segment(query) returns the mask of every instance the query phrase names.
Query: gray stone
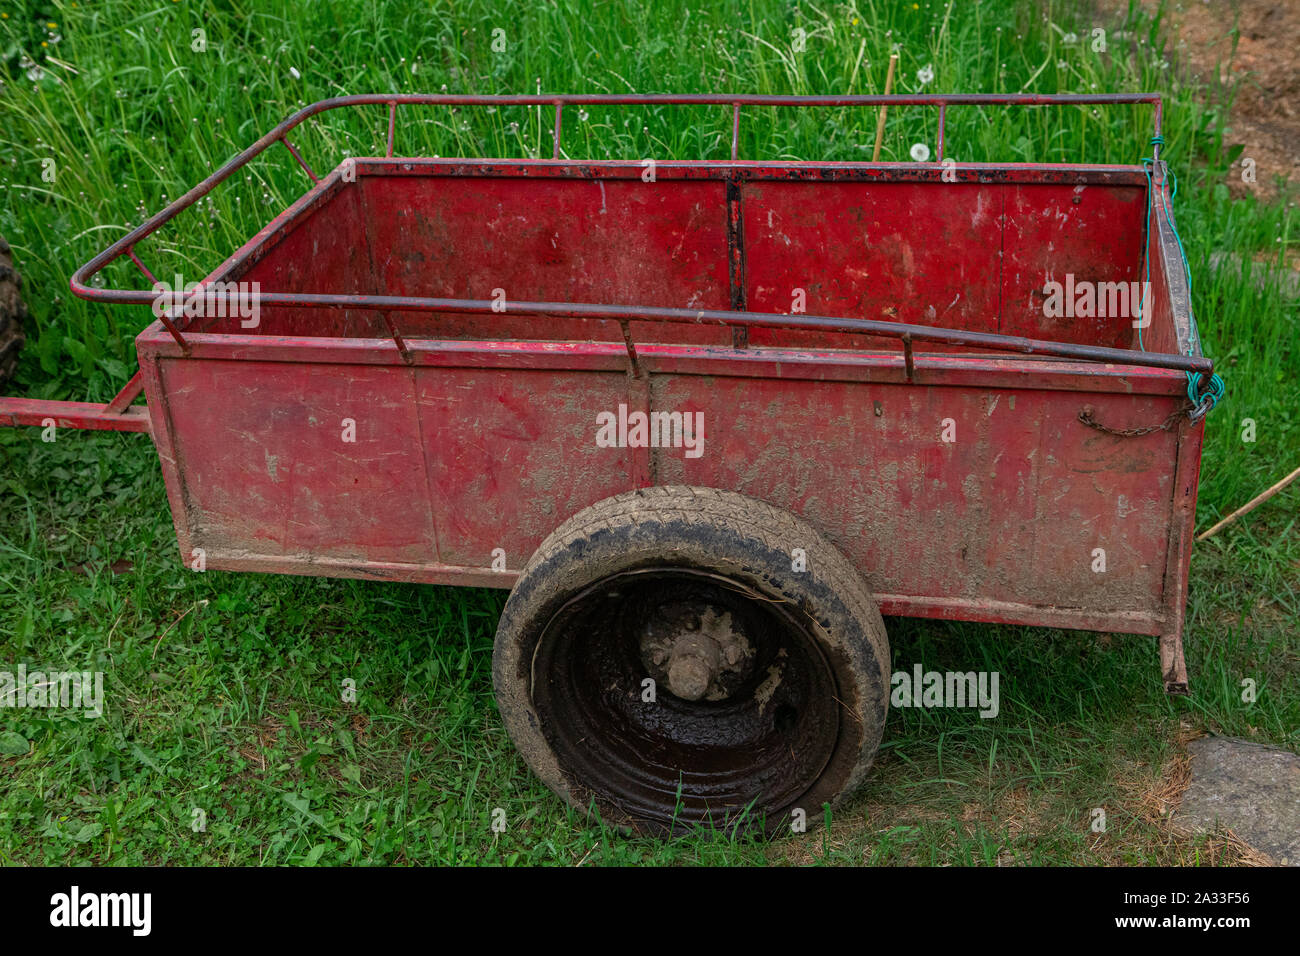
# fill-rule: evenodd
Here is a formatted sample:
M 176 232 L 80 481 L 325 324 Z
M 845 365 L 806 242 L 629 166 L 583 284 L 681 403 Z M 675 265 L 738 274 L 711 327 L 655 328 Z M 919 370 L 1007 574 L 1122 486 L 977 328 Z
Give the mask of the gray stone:
M 1195 829 L 1212 830 L 1217 822 L 1228 827 L 1240 838 L 1284 865 L 1300 866 L 1300 757 L 1288 751 L 1232 737 L 1205 737 L 1189 742 L 1188 749 L 1191 760 L 1191 779 L 1174 819 L 1175 824 Z
M 1243 260 L 1240 254 L 1219 250 L 1211 254 L 1209 263 L 1212 270 L 1224 270 L 1239 275 L 1243 268 Z M 1293 299 L 1300 298 L 1300 273 L 1292 269 L 1281 270 L 1279 278 L 1279 287 L 1284 298 Z M 1266 288 L 1272 274 L 1276 269 L 1276 264 L 1270 261 L 1265 263 L 1252 262 L 1252 274 L 1258 287 L 1262 289 Z

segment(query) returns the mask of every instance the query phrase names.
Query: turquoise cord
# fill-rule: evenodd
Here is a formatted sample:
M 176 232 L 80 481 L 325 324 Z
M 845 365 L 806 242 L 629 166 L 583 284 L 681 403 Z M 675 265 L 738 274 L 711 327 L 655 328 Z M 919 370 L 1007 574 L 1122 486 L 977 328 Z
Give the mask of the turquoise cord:
M 1220 375 L 1214 373 L 1203 392 L 1200 385 L 1201 375 L 1188 371 L 1187 376 L 1187 397 L 1195 408 L 1205 408 L 1204 414 L 1208 414 L 1226 394 L 1226 385 Z M 1141 161 L 1147 181 L 1149 200 L 1146 213 L 1146 233 L 1144 247 L 1144 257 L 1146 273 L 1140 315 L 1145 316 L 1146 292 L 1150 279 L 1150 214 L 1156 200 L 1151 172 L 1154 162 L 1153 158 L 1143 157 Z M 1169 171 L 1173 181 L 1173 192 L 1163 206 L 1167 214 L 1171 230 L 1177 243 L 1187 279 L 1190 305 L 1192 284 L 1190 265 L 1182 242 L 1173 218 L 1171 204 L 1177 193 L 1178 185 L 1176 175 Z M 1189 358 L 1200 344 L 1199 332 L 1194 314 L 1189 311 L 1190 329 L 1191 334 L 1187 354 Z M 1155 135 L 1150 142 L 1153 147 L 1164 145 L 1163 136 Z M 1145 352 L 1141 326 L 1139 326 L 1139 348 Z

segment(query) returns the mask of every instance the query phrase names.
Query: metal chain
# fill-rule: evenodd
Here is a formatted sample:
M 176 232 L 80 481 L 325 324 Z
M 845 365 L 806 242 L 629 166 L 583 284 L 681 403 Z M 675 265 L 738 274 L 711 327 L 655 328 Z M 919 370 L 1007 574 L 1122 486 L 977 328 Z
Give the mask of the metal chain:
M 1107 426 L 1095 420 L 1092 406 L 1086 406 L 1079 412 L 1078 420 L 1087 426 L 1104 433 L 1125 437 L 1138 437 L 1156 432 L 1169 430 L 1185 414 L 1193 410 L 1194 406 L 1185 399 L 1169 416 L 1164 422 L 1158 425 L 1143 426 L 1124 429 Z

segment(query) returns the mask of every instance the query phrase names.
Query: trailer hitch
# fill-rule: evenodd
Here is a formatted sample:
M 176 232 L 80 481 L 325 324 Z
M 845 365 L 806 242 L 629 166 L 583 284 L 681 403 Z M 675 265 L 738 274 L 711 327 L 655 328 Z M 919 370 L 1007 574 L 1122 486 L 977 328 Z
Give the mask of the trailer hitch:
M 25 426 L 106 430 L 149 433 L 151 429 L 149 413 L 146 406 L 133 406 L 132 402 L 140 395 L 143 389 L 142 373 L 138 371 L 108 404 L 14 398 L 0 398 L 0 426 Z

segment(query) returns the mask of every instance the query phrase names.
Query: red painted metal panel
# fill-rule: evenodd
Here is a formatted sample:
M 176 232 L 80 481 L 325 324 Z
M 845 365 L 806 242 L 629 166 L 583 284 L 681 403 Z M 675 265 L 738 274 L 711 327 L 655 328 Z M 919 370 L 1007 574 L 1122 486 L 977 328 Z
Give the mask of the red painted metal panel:
M 1081 283 L 1129 283 L 1144 279 L 1142 265 L 1146 188 L 1138 186 L 1101 187 L 1085 185 L 1019 184 L 1006 188 L 1004 216 L 1005 228 L 1001 271 L 1002 313 L 999 332 L 1121 348 L 1135 347 L 1133 316 L 1046 316 L 1044 308 L 1046 283 L 1051 281 L 1083 287 Z
M 405 313 L 397 320 L 403 335 L 495 339 L 536 338 L 622 340 L 617 323 L 546 317 L 510 315 L 510 301 L 579 301 L 702 309 L 728 308 L 724 185 L 719 181 L 644 182 L 639 178 L 546 179 L 476 178 L 457 181 L 454 188 L 438 177 L 366 177 L 360 178 L 367 214 L 368 243 L 376 252 L 374 289 L 385 294 L 453 298 L 502 298 L 502 314 L 487 315 Z M 638 323 L 637 335 L 700 343 L 728 341 L 726 330 L 682 327 L 659 331 L 658 324 Z
M 613 321 L 512 314 L 508 302 L 521 300 L 592 301 L 709 309 L 740 303 L 752 311 L 788 314 L 800 289 L 803 311 L 1123 347 L 1132 334 L 1130 321 L 1051 319 L 1042 315 L 1043 283 L 1055 273 L 1026 271 L 1040 243 L 1061 249 L 1060 261 L 1082 281 L 1130 281 L 1139 271 L 1140 247 L 1095 238 L 1111 229 L 1133 235 L 1118 218 L 1145 189 L 1130 181 L 1062 186 L 972 182 L 807 181 L 773 178 L 784 170 L 746 166 L 736 208 L 743 213 L 739 243 L 727 251 L 728 211 L 721 169 L 712 168 L 712 182 L 691 177 L 699 166 L 666 167 L 658 181 L 644 184 L 625 164 L 589 168 L 581 179 L 554 175 L 574 164 L 522 167 L 526 178 L 481 165 L 449 189 L 447 164 L 419 167 L 438 175 L 406 175 L 376 175 L 374 168 L 341 189 L 322 190 L 302 222 L 278 226 L 250 269 L 232 271 L 275 292 L 460 298 L 503 296 L 504 314 L 403 312 L 389 316 L 404 337 L 620 341 L 621 331 Z M 263 308 L 263 332 L 279 335 L 388 336 L 381 312 L 268 306 Z M 886 348 L 889 341 L 873 335 L 752 327 L 751 343 L 849 349 Z M 631 329 L 638 340 L 724 345 L 732 340 L 727 329 L 638 323 Z M 314 254 L 326 268 L 316 272 L 304 267 L 312 214 L 345 224 L 326 245 L 347 257 Z M 1008 200 L 1033 222 L 1031 236 L 1002 237 Z M 738 263 L 728 297 L 725 258 Z M 1000 260 L 1007 242 L 1013 272 L 1008 276 Z M 203 327 L 236 332 L 235 320 Z M 932 351 L 965 351 L 961 346 L 930 345 Z M 364 242 L 356 237 L 358 219 L 366 224 Z
M 264 291 L 299 291 L 324 285 L 343 290 L 369 290 L 375 286 L 365 232 L 365 219 L 358 190 L 346 186 L 324 195 L 319 203 L 304 212 L 239 279 L 244 282 L 258 282 Z M 372 331 L 376 317 L 373 312 L 361 309 L 331 310 L 280 307 L 260 310 L 258 330 L 290 335 L 314 335 L 351 336 L 376 334 Z M 238 331 L 241 327 L 239 318 L 206 319 L 200 327 L 221 331 Z
M 365 196 L 369 242 L 375 253 L 378 286 L 387 294 L 461 298 L 492 298 L 492 289 L 503 288 L 508 299 L 600 302 L 635 305 L 666 305 L 687 308 L 728 308 L 723 184 L 717 181 L 648 183 L 637 180 L 529 180 L 517 178 L 468 178 L 454 182 L 432 177 L 365 177 L 359 180 Z
M 220 555 L 269 555 L 308 565 L 322 556 L 353 561 L 436 562 L 438 554 L 422 462 L 413 373 L 409 369 L 305 363 L 242 362 L 183 359 L 162 361 L 160 383 L 176 465 L 170 481 L 177 481 L 191 547 L 203 547 L 210 558 Z
M 733 488 L 807 516 L 856 561 L 877 593 L 963 601 L 965 613 L 978 616 L 987 601 L 1160 615 L 1175 438 L 1164 431 L 1138 439 L 1120 439 L 1090 430 L 1076 419 L 1085 401 L 1097 407 L 1097 418 L 1125 425 L 1163 421 L 1175 400 L 1151 396 L 1088 395 L 1032 390 L 838 383 L 789 385 L 776 380 L 664 377 L 655 382 L 654 407 L 704 412 L 708 452 L 696 460 L 670 450 L 655 453 L 656 481 Z M 1093 572 L 1093 548 L 1106 549 L 1107 572 Z M 942 441 L 945 422 L 951 422 L 953 442 Z
M 746 377 L 659 373 L 652 375 L 651 408 L 705 414 L 703 454 L 693 459 L 680 447 L 650 451 L 652 480 L 732 487 L 809 517 L 854 558 L 891 607 L 939 616 L 1020 620 L 1033 608 L 1149 631 L 1163 619 L 1175 436 L 1163 431 L 1135 440 L 1103 435 L 1077 422 L 1078 407 L 1087 401 L 1102 421 L 1125 427 L 1162 420 L 1176 398 L 1148 395 L 841 381 L 785 381 L 760 364 Z M 634 404 L 625 372 L 211 361 L 197 358 L 164 360 L 163 380 L 178 465 L 168 480 L 178 480 L 192 547 L 204 547 L 210 565 L 421 580 L 487 573 L 496 547 L 516 569 L 552 528 L 578 509 L 635 484 L 634 449 L 596 447 L 596 414 Z M 348 416 L 357 420 L 357 443 L 342 442 L 340 430 Z M 1107 571 L 1093 571 L 1093 548 L 1106 549 Z M 943 419 L 952 419 L 956 442 L 942 442 Z
M 999 222 L 1001 186 L 975 184 L 756 182 L 743 186 L 746 301 L 752 311 L 790 313 L 795 288 L 806 292 L 805 312 L 996 332 L 999 289 L 989 278 L 997 274 L 1001 227 Z M 827 345 L 825 334 L 780 332 L 754 329 L 750 340 L 756 344 Z M 882 340 L 854 343 L 854 347 L 882 347 Z
M 1088 366 L 947 356 L 923 360 L 917 373 L 932 377 L 925 388 L 903 382 L 897 355 L 851 356 L 771 350 L 688 349 L 652 345 L 641 352 L 654 382 L 654 408 L 706 413 L 706 454 L 694 461 L 678 451 L 653 451 L 654 481 L 692 480 L 735 487 L 808 515 L 860 561 L 889 613 L 1157 632 L 1176 598 L 1162 597 L 1166 567 L 1158 518 L 1170 502 L 1168 433 L 1122 440 L 1086 429 L 1073 418 L 1082 402 L 1096 406 L 1096 418 L 1123 427 L 1160 421 L 1181 393 L 1181 373 L 1128 369 L 1090 375 Z M 248 336 L 198 336 L 193 358 L 164 360 L 167 367 L 210 369 L 206 382 L 175 397 L 180 405 L 221 388 L 260 392 L 269 405 L 338 406 L 331 393 L 364 368 L 366 394 L 391 394 L 394 382 L 417 382 L 420 441 L 394 445 L 411 460 L 389 465 L 387 494 L 434 514 L 441 551 L 402 555 L 366 534 L 363 549 L 276 554 L 261 541 L 245 544 L 209 534 L 200 502 L 189 489 L 172 497 L 192 510 L 193 546 L 206 546 L 210 567 L 510 586 L 514 575 L 489 572 L 492 548 L 501 546 L 512 569 L 568 514 L 636 482 L 631 450 L 595 448 L 595 414 L 632 401 L 621 348 L 596 344 L 415 343 L 416 369 L 406 368 L 389 344 L 370 340 L 281 340 Z M 268 440 L 252 442 L 218 484 L 237 489 L 263 484 Z M 168 416 L 218 448 L 217 431 L 230 419 L 220 402 L 193 403 L 207 418 Z M 955 420 L 959 441 L 945 449 L 933 434 L 942 411 Z M 276 447 L 314 461 L 320 449 L 295 446 L 292 429 Z M 1091 544 L 1108 548 L 1108 575 L 1091 571 Z M 318 374 L 310 390 L 300 386 L 285 357 Z M 868 532 L 861 516 L 874 508 L 886 517 Z M 251 380 L 232 378 L 227 370 L 264 369 Z M 946 572 L 922 581 L 914 572 L 924 567 Z M 982 560 L 987 570 L 971 576 L 968 564 Z M 182 473 L 163 461 L 171 485 Z M 894 482 L 880 486 L 879 471 L 892 473 Z M 401 396 L 380 403 L 398 411 Z M 221 353 L 244 361 L 209 361 Z M 975 440 L 961 443 L 969 425 Z M 269 416 L 252 412 L 255 426 Z
M 570 515 L 597 501 L 630 488 L 634 449 L 596 447 L 596 415 L 628 402 L 628 376 L 623 373 L 515 369 L 420 369 L 417 373 L 417 397 L 428 476 L 428 500 L 437 528 L 443 563 L 473 567 L 491 566 L 493 549 L 502 549 L 507 568 L 520 569 L 545 536 Z

